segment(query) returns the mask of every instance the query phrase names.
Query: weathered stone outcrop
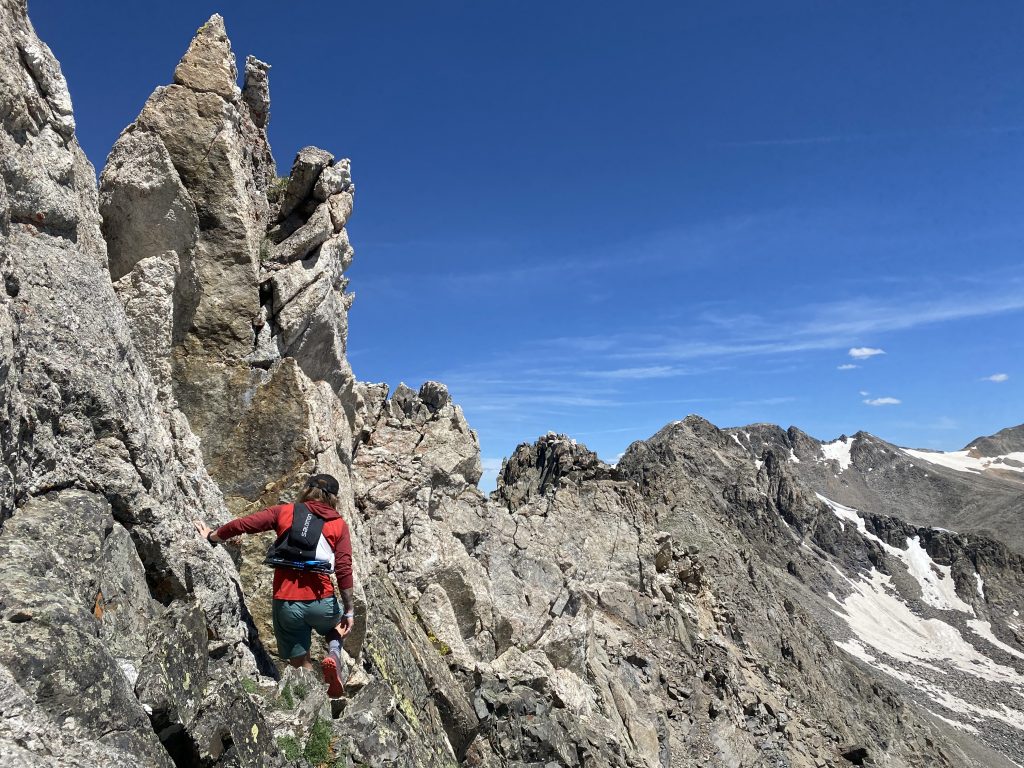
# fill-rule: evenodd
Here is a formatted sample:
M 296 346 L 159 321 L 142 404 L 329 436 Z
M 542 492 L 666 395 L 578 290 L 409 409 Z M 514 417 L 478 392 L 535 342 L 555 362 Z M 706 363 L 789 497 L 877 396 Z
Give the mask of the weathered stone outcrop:
M 220 493 L 205 471 L 198 443 L 181 413 L 157 393 L 162 372 L 153 372 L 134 342 L 131 325 L 111 283 L 106 246 L 101 232 L 94 172 L 75 140 L 70 101 L 58 64 L 27 21 L 23 2 L 0 2 L 0 177 L 0 263 L 5 289 L 0 296 L 0 474 L 0 661 L 4 711 L 0 721 L 0 752 L 25 765 L 171 765 L 165 740 L 175 737 L 158 725 L 134 690 L 162 615 L 189 607 L 204 630 L 194 651 L 212 675 L 235 687 L 240 676 L 255 676 L 263 651 L 254 637 L 231 560 L 196 541 L 189 524 L 197 508 L 224 515 Z M 247 749 L 241 730 L 233 745 L 215 745 L 221 731 L 192 726 L 235 717 L 236 728 L 254 733 L 263 727 L 259 711 L 241 712 L 215 693 L 197 686 L 190 695 L 205 716 L 175 726 L 212 765 L 237 762 Z M 179 187 L 160 183 L 150 188 L 180 217 L 167 225 L 168 239 L 181 249 L 152 290 L 173 294 L 193 227 Z M 166 167 L 166 157 L 143 146 L 148 168 Z M 168 686 L 189 686 L 172 666 L 164 672 Z M 134 257 L 117 248 L 116 270 Z M 248 764 L 273 764 L 272 749 Z
M 221 17 L 215 15 L 200 29 L 176 69 L 173 84 L 158 88 L 112 150 L 100 181 L 102 227 L 111 250 L 110 273 L 129 319 L 134 341 L 167 403 L 181 408 L 201 444 L 205 466 L 224 492 L 229 513 L 243 514 L 291 496 L 311 472 L 329 472 L 342 480 L 343 515 L 352 509 L 348 480 L 353 422 L 359 401 L 345 353 L 348 311 L 352 298 L 343 275 L 354 255 L 345 231 L 354 192 L 347 160 L 335 165 L 333 155 L 313 147 L 300 151 L 290 177 L 277 183 L 265 131 L 269 116 L 268 65 L 250 56 L 243 88 L 236 86 L 237 68 Z M 253 596 L 269 593 L 270 572 L 260 564 L 268 541 L 256 540 L 243 544 L 242 579 Z M 269 600 L 256 597 L 252 608 L 265 637 L 269 637 Z M 208 516 L 223 523 L 214 506 Z

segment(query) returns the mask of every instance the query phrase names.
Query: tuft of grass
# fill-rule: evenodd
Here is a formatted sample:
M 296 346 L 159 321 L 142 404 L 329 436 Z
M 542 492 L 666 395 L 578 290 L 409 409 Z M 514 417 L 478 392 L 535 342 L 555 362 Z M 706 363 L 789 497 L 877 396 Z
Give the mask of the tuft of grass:
M 248 678 L 241 678 L 241 686 L 243 690 L 249 694 L 255 694 L 257 691 L 257 687 L 256 683 L 252 680 Z
M 278 700 L 278 706 L 282 709 L 292 709 L 295 707 L 295 703 L 290 684 L 286 684 L 282 691 Z
M 276 742 L 279 750 L 288 761 L 297 761 L 302 754 L 298 741 L 292 736 L 282 736 L 277 738 Z
M 308 687 L 304 683 L 298 682 L 294 686 L 294 696 L 300 700 L 305 700 L 309 692 Z
M 282 177 L 278 177 L 269 183 L 267 190 L 267 197 L 270 202 L 277 202 L 283 195 L 288 185 L 289 177 L 286 176 Z
M 317 717 L 311 729 L 307 742 L 302 754 L 304 758 L 314 765 L 320 766 L 332 759 L 331 738 L 331 729 L 327 722 Z

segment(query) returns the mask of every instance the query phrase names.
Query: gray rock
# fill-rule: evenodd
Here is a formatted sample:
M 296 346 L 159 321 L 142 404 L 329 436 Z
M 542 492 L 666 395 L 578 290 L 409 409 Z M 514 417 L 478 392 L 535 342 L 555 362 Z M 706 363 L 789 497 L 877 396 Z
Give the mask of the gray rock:
M 199 234 L 197 216 L 191 199 L 182 185 L 163 143 L 153 133 L 129 131 L 122 134 L 111 153 L 100 180 L 100 211 L 103 218 L 102 230 L 108 244 L 108 265 L 119 295 L 129 317 L 133 340 L 144 356 L 159 387 L 169 391 L 171 380 L 171 348 L 183 340 L 192 323 L 200 292 L 195 260 L 195 249 Z
M 0 296 L 0 429 L 4 482 L 0 483 L 3 619 L 0 623 L 0 679 L 5 690 L 0 740 L 4 754 L 32 755 L 61 764 L 166 765 L 172 764 L 133 688 L 148 638 L 143 631 L 160 605 L 193 596 L 210 632 L 205 642 L 220 647 L 218 663 L 226 677 L 256 670 L 259 644 L 252 636 L 231 560 L 197 540 L 188 522 L 198 508 L 217 518 L 224 515 L 222 497 L 203 467 L 197 443 L 180 413 L 160 398 L 145 358 L 138 352 L 107 270 L 106 248 L 101 232 L 94 172 L 70 132 L 64 105 L 70 104 L 55 63 L 36 38 L 19 2 L 0 2 L 0 76 L 4 116 L 0 134 L 4 194 L 0 250 L 5 289 Z M 212 700 L 203 704 L 212 717 L 221 705 Z M 239 728 L 255 724 L 238 717 Z
M 270 114 L 270 102 L 268 76 L 270 65 L 252 56 L 247 56 L 246 60 L 244 85 L 242 91 L 242 97 L 249 109 L 252 121 L 257 128 L 265 129 L 269 122 Z
M 406 766 L 812 766 L 869 760 L 896 765 L 993 766 L 1024 759 L 1019 732 L 991 712 L 1020 713 L 1014 679 L 978 678 L 974 667 L 936 658 L 920 666 L 878 650 L 850 656 L 859 636 L 844 607 L 874 579 L 926 621 L 942 621 L 1001 669 L 1018 668 L 1024 564 L 1009 548 L 984 537 L 923 528 L 874 510 L 835 513 L 814 491 L 905 489 L 910 511 L 926 507 L 943 488 L 965 496 L 1002 479 L 924 481 L 874 486 L 857 474 L 911 472 L 890 447 L 861 433 L 849 439 L 851 466 L 825 456 L 821 443 L 798 431 L 763 425 L 725 432 L 693 416 L 633 445 L 614 469 L 566 436 L 551 434 L 515 449 L 490 499 L 479 492 L 479 441 L 443 384 L 428 381 L 417 390 L 356 382 L 346 359 L 352 189 L 347 163 L 311 147 L 301 151 L 284 189 L 272 189 L 273 164 L 264 132 L 269 106 L 265 65 L 250 59 L 242 100 L 234 86 L 234 62 L 218 16 L 200 30 L 171 85 L 158 89 L 115 148 L 101 187 L 109 266 L 91 168 L 73 140 L 69 101 L 53 57 L 36 41 L 19 2 L 0 0 L 0 175 L 0 520 L 0 749 L 12 765 L 280 765 L 276 739 L 292 737 L 297 747 L 328 730 L 323 761 Z M 238 547 L 209 548 L 189 527 L 192 516 L 215 522 L 293 497 L 315 470 L 341 479 L 340 512 L 351 524 L 356 568 L 356 628 L 346 641 L 349 696 L 329 705 L 316 672 L 288 671 L 277 684 L 260 639 L 270 648 L 270 571 L 261 563 L 268 541 L 249 537 Z M 915 539 L 968 610 L 936 609 L 907 554 Z M 932 716 L 960 718 L 949 702 L 978 715 L 967 734 Z
M 174 83 L 185 86 L 195 91 L 212 92 L 229 101 L 235 101 L 240 94 L 237 84 L 237 66 L 226 32 L 223 18 L 218 14 L 214 14 L 197 32 L 188 49 L 174 71 Z
M 325 202 L 317 207 L 307 221 L 281 242 L 269 248 L 266 256 L 263 260 L 265 265 L 273 266 L 273 262 L 286 263 L 304 259 L 331 237 L 334 232 L 329 206 Z
M 344 158 L 322 170 L 313 190 L 313 195 L 319 201 L 323 202 L 337 194 L 350 190 L 352 186 L 351 169 L 350 159 Z
M 334 157 L 329 152 L 315 147 L 310 146 L 302 149 L 296 155 L 278 213 L 278 220 L 284 220 L 302 203 L 312 194 L 315 185 L 323 170 L 333 163 Z
M 335 232 L 342 232 L 344 228 L 347 224 L 352 214 L 354 201 L 352 191 L 346 191 L 331 195 L 328 199 L 328 203 Z

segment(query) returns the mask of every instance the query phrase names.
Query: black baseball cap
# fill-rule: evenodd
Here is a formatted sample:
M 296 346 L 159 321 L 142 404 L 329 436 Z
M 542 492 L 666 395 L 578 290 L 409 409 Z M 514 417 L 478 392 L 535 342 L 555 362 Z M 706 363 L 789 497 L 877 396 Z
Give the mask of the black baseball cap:
M 340 488 L 338 480 L 334 477 L 328 474 L 317 474 L 309 477 L 306 482 L 306 486 L 312 488 L 318 488 L 331 495 L 338 495 Z

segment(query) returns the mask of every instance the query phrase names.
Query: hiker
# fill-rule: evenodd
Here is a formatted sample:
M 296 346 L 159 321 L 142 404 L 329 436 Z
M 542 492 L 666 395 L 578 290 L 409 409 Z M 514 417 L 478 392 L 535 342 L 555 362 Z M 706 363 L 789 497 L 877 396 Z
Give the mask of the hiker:
M 272 619 L 279 652 L 293 667 L 313 668 L 310 657 L 311 630 L 315 629 L 328 640 L 328 653 L 321 662 L 321 669 L 331 698 L 343 695 L 344 686 L 340 676 L 341 662 L 341 639 L 352 630 L 354 613 L 351 543 L 348 525 L 336 511 L 339 483 L 332 475 L 316 474 L 308 479 L 297 503 L 276 505 L 230 522 L 214 530 L 197 519 L 193 525 L 212 546 L 242 533 L 256 533 L 274 530 L 279 536 L 268 552 L 266 563 L 274 567 Z M 345 613 L 340 610 L 330 576 L 332 569 L 336 576 Z

